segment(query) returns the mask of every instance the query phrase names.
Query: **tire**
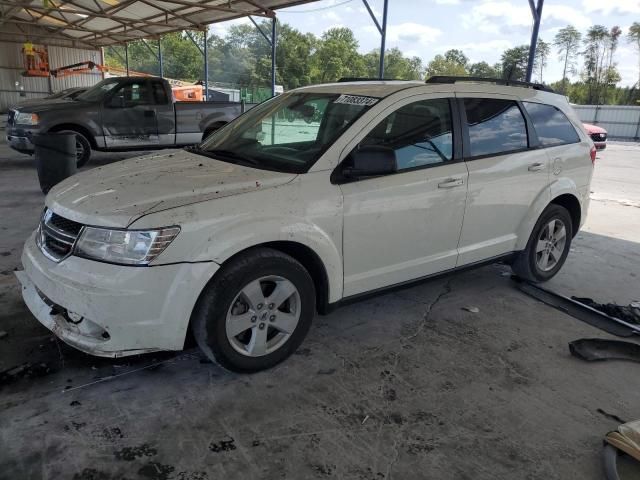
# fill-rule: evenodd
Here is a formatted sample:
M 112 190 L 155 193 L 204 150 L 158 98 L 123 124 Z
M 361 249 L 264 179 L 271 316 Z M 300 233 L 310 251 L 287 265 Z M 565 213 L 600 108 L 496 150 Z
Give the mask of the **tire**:
M 315 291 L 314 284 L 307 270 L 293 258 L 281 252 L 268 248 L 255 248 L 233 259 L 219 271 L 201 294 L 193 313 L 191 325 L 194 336 L 199 347 L 208 358 L 226 369 L 237 372 L 254 372 L 270 368 L 283 361 L 295 351 L 308 333 L 315 311 Z
M 551 204 L 543 211 L 532 232 L 525 249 L 518 253 L 511 266 L 513 271 L 518 277 L 531 282 L 544 282 L 555 276 L 562 267 L 569 252 L 573 235 L 573 228 L 570 214 L 563 206 Z M 561 235 L 564 227 L 564 236 Z M 551 235 L 551 228 L 554 229 Z
M 69 129 L 64 129 L 62 130 L 57 130 L 56 133 L 72 133 L 76 134 L 77 165 L 78 168 L 80 168 L 87 164 L 90 159 L 92 151 L 90 142 L 85 135 L 75 130 Z

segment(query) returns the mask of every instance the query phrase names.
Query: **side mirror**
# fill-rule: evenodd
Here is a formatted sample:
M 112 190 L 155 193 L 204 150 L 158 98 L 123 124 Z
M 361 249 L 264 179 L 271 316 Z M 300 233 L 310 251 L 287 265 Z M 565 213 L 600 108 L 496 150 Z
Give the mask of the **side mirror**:
M 343 175 L 348 178 L 357 178 L 373 176 L 378 176 L 391 174 L 397 172 L 397 161 L 394 149 L 382 146 L 363 146 L 353 151 L 350 156 L 350 162 L 343 170 Z

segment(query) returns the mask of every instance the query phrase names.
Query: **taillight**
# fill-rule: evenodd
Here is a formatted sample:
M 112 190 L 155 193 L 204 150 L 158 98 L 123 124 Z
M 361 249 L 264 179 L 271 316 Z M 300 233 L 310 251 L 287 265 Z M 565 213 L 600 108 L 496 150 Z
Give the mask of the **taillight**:
M 590 152 L 590 156 L 592 163 L 592 165 L 595 165 L 596 156 L 597 154 L 597 150 L 595 146 L 592 146 Z

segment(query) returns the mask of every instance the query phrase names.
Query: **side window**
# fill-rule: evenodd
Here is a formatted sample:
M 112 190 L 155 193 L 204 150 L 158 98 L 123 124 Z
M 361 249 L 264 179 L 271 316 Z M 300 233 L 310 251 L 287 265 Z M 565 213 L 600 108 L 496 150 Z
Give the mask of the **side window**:
M 398 170 L 403 170 L 446 162 L 453 158 L 452 116 L 448 99 L 434 99 L 421 101 L 409 104 L 400 108 L 388 116 L 369 132 L 359 145 L 368 145 L 385 146 L 391 148 L 395 151 L 398 166 Z
M 163 83 L 158 81 L 152 81 L 152 90 L 154 103 L 159 105 L 163 105 L 168 103 L 168 99 Z
M 548 105 L 528 102 L 524 102 L 525 108 L 530 116 L 539 139 L 542 146 L 553 146 L 574 143 L 578 143 L 580 139 L 573 126 L 564 113 L 563 113 L 555 107 Z
M 124 85 L 116 92 L 114 96 L 124 98 L 124 106 L 132 106 L 148 104 L 152 103 L 149 89 L 148 82 L 144 81 L 132 82 Z
M 524 149 L 528 147 L 526 124 L 523 115 L 515 101 L 498 99 L 465 98 L 464 102 L 470 139 L 470 157 L 498 154 Z

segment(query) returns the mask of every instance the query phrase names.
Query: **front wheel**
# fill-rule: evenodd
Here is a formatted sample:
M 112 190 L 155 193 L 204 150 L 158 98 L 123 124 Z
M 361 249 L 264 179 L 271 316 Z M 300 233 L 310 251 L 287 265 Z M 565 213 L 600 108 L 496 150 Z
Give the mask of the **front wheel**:
M 301 343 L 309 330 L 315 309 L 315 291 L 313 282 L 307 270 L 293 258 L 279 251 L 267 248 L 260 248 L 249 251 L 234 259 L 219 272 L 202 293 L 193 314 L 192 325 L 194 336 L 200 348 L 209 359 L 230 370 L 240 372 L 254 372 L 272 367 L 290 356 Z
M 569 252 L 573 233 L 572 221 L 569 212 L 563 207 L 552 203 L 543 212 L 535 226 L 528 241 L 526 248 L 518 254 L 512 265 L 512 269 L 516 275 L 525 280 L 533 282 L 544 282 L 556 275 L 563 265 Z

